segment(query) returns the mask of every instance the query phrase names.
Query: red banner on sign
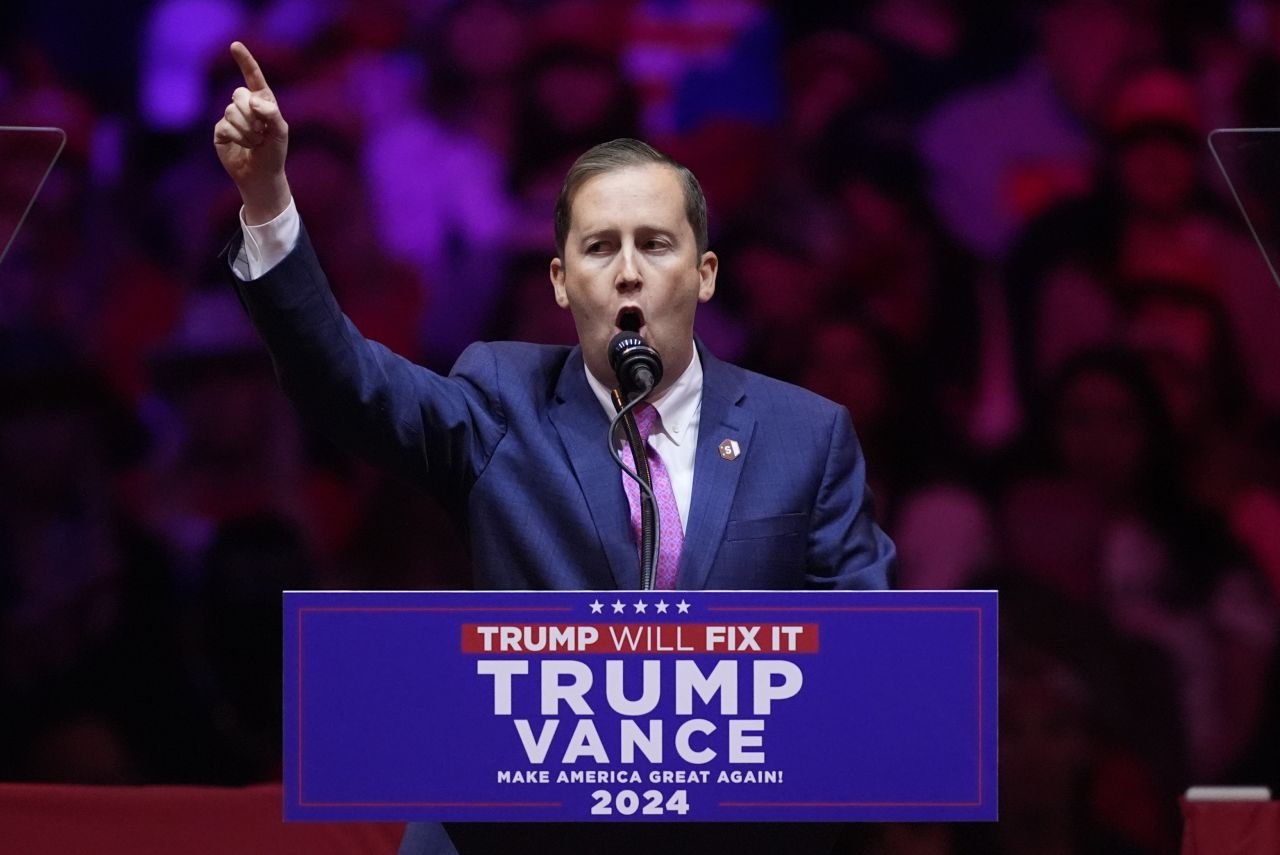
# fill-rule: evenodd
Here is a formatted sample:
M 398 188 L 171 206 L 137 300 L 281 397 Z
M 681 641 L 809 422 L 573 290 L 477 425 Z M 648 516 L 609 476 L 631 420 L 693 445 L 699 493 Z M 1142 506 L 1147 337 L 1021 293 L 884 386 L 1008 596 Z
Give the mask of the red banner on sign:
M 461 641 L 463 653 L 492 654 L 563 653 L 567 654 L 690 653 L 743 654 L 815 653 L 819 650 L 818 625 L 813 623 L 730 623 L 570 624 L 548 623 L 463 624 Z

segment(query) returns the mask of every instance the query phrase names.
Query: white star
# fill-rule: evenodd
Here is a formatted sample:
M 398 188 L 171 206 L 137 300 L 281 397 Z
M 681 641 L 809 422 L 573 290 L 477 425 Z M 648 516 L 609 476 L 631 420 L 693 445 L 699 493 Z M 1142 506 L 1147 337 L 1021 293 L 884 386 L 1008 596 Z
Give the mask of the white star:
M 620 600 L 616 600 L 612 605 L 613 611 L 615 614 L 624 613 L 625 606 Z
M 634 605 L 634 609 L 636 613 L 646 613 L 647 604 L 642 601 L 637 601 Z
M 602 610 L 603 605 L 598 599 L 590 604 L 591 614 L 600 614 Z
M 655 605 L 656 612 L 660 614 L 665 614 L 668 609 L 668 604 L 664 600 L 659 600 Z
M 682 599 L 677 605 L 678 613 L 683 614 L 688 614 L 690 604 Z

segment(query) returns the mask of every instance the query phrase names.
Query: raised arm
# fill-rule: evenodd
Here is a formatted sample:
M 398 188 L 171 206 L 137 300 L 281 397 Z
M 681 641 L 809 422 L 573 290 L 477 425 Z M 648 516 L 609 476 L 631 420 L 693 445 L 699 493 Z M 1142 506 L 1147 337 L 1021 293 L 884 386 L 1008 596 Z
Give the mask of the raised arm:
M 292 209 L 292 196 L 285 172 L 289 127 L 258 63 L 238 40 L 229 49 L 244 78 L 214 129 L 214 145 L 223 166 L 236 185 L 244 202 L 242 236 L 230 245 L 231 281 L 269 350 L 280 384 L 306 421 L 349 451 L 405 478 L 459 495 L 484 465 L 504 431 L 492 358 L 482 347 L 460 360 L 457 377 L 442 377 L 364 338 L 339 308 L 296 212 L 279 217 Z M 267 234 L 272 249 L 260 253 L 257 266 L 248 258 L 247 243 L 260 238 L 253 233 Z M 283 222 L 292 222 L 292 240 L 282 240 Z

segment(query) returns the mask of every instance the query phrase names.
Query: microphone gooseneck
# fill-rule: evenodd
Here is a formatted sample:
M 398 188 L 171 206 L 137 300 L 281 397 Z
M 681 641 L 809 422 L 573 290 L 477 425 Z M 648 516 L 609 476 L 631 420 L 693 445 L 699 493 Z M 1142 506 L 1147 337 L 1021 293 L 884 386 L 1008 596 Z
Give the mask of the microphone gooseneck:
M 660 523 L 656 498 L 652 489 L 651 475 L 644 442 L 639 432 L 632 410 L 644 400 L 640 395 L 625 403 L 620 389 L 613 389 L 612 401 L 617 412 L 609 425 L 609 452 L 622 472 L 636 483 L 640 490 L 641 529 L 639 535 L 641 590 L 653 589 L 656 576 L 656 564 L 660 546 Z M 625 464 L 617 446 L 618 433 L 631 451 L 634 469 Z

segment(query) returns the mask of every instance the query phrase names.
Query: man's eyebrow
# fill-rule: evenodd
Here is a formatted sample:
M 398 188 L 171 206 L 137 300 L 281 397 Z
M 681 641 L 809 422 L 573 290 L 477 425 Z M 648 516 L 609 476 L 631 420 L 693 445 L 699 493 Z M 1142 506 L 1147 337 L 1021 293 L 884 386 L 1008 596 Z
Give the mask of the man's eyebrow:
M 604 225 L 596 227 L 586 227 L 581 230 L 578 240 L 583 243 L 604 238 L 617 238 L 622 231 L 619 227 L 611 225 Z M 660 236 L 675 240 L 679 238 L 680 231 L 665 226 L 642 224 L 633 230 L 634 234 L 647 237 Z

